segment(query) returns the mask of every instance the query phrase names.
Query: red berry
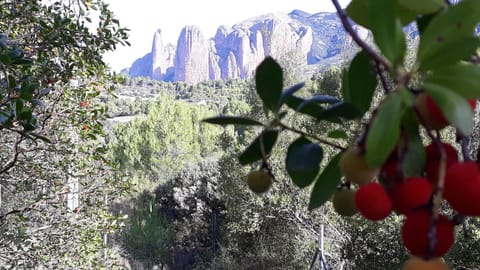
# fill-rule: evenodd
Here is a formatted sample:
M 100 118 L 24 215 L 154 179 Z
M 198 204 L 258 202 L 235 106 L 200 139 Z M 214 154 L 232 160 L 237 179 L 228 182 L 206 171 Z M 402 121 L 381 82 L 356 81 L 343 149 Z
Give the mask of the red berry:
M 426 179 L 419 177 L 412 177 L 405 179 L 405 181 L 394 186 L 392 194 L 392 200 L 394 208 L 401 214 L 407 214 L 416 208 L 423 205 L 427 204 L 431 196 L 432 190 L 432 186 Z
M 472 100 L 468 100 L 468 102 L 473 112 L 475 110 L 476 106 L 477 103 L 475 99 L 470 99 Z
M 358 211 L 366 218 L 373 221 L 385 219 L 391 212 L 392 210 L 392 203 L 390 198 L 383 187 L 383 186 L 376 182 L 371 183 L 360 186 L 355 195 L 355 204 Z
M 442 125 L 448 125 L 448 122 L 445 117 L 443 113 L 431 96 L 427 95 L 425 100 L 425 104 L 428 112 L 429 112 L 430 118 L 436 122 Z
M 432 214 L 429 211 L 424 210 L 412 212 L 408 215 L 402 226 L 401 235 L 404 245 L 412 255 L 420 257 L 427 257 L 428 255 L 432 255 L 435 257 L 440 257 L 447 253 L 454 242 L 454 224 L 446 216 L 440 215 L 435 226 L 435 245 L 432 254 L 428 254 L 429 245 L 430 243 L 429 234 L 431 227 Z
M 82 107 L 87 107 L 88 103 L 86 102 L 81 102 L 80 105 Z
M 480 216 L 480 170 L 478 166 L 475 162 L 463 162 L 461 163 L 455 163 L 448 168 L 446 172 L 444 196 L 452 208 L 460 213 L 460 214 L 470 216 Z
M 440 160 L 440 152 L 437 147 L 436 143 L 431 143 L 425 147 L 426 159 L 427 162 L 438 161 Z M 447 161 L 452 161 L 452 163 L 457 162 L 458 160 L 458 154 L 457 150 L 451 145 L 443 142 L 441 144 L 446 153 L 447 159 Z
M 437 146 L 433 143 L 425 147 L 426 156 L 425 171 L 427 180 L 434 185 L 438 182 L 438 177 L 440 158 L 440 151 L 438 151 Z M 446 168 L 450 167 L 454 163 L 458 162 L 458 154 L 456 149 L 451 145 L 446 143 L 442 143 L 443 148 L 445 151 L 447 157 L 446 162 Z

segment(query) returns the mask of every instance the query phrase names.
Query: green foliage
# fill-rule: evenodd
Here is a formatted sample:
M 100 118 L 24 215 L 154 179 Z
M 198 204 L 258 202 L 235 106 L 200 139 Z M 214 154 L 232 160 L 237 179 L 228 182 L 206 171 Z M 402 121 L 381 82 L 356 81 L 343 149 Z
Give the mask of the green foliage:
M 0 2 L 0 139 L 0 178 L 2 206 L 0 210 L 1 230 L 0 248 L 2 255 L 0 266 L 7 268 L 81 268 L 110 269 L 118 266 L 115 256 L 119 254 L 103 240 L 109 232 L 117 231 L 121 226 L 121 219 L 114 217 L 107 209 L 108 196 L 118 196 L 127 186 L 124 182 L 112 180 L 113 171 L 109 160 L 103 155 L 105 151 L 103 124 L 105 117 L 105 107 L 97 100 L 101 92 L 106 94 L 114 88 L 115 82 L 102 58 L 103 54 L 121 44 L 126 44 L 127 30 L 121 26 L 106 4 L 100 1 L 59 1 L 46 4 L 40 1 L 7 1 Z M 98 21 L 98 29 L 89 30 L 92 19 Z
M 157 101 L 147 106 L 148 115 L 136 119 L 123 125 L 117 125 L 114 130 L 115 139 L 111 144 L 111 153 L 125 173 L 139 177 L 139 181 L 145 185 L 153 180 L 155 182 L 162 177 L 166 178 L 183 169 L 184 165 L 189 162 L 195 162 L 213 152 L 216 148 L 216 138 L 221 130 L 200 123 L 201 119 L 213 114 L 206 106 L 195 106 L 182 101 L 175 101 L 173 96 L 162 95 L 157 98 Z
M 286 170 L 293 181 L 298 187 L 303 188 L 311 184 L 316 178 L 320 169 L 320 164 L 323 158 L 323 149 L 318 145 L 303 137 L 300 137 L 291 144 L 290 145 L 287 151 L 286 164 Z
M 359 52 L 352 61 L 347 73 L 345 75 L 345 80 L 342 86 L 342 93 L 345 101 L 350 102 L 356 106 L 362 113 L 366 112 L 370 107 L 373 96 L 378 82 L 371 63 L 365 52 Z M 361 88 L 361 91 L 356 90 Z
M 340 170 L 338 166 L 338 163 L 340 159 L 340 154 L 338 154 L 331 159 L 318 178 L 312 190 L 312 191 L 308 208 L 312 210 L 321 206 L 330 199 L 331 195 L 335 192 L 340 182 L 341 176 Z
M 127 250 L 129 255 L 142 262 L 148 267 L 152 267 L 155 265 L 166 265 L 168 266 L 172 264 L 172 250 L 174 239 L 174 233 L 172 225 L 168 224 L 167 220 L 163 216 L 159 215 L 158 211 L 155 206 L 155 202 L 148 193 L 143 193 L 138 198 L 134 205 L 133 211 L 128 219 L 128 226 L 123 230 L 121 235 L 123 244 Z

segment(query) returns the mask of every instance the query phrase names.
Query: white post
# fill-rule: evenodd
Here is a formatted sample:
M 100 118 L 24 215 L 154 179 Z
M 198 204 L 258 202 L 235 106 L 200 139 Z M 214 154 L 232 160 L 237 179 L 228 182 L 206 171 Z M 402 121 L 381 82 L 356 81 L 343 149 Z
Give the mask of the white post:
M 319 246 L 319 270 L 325 269 L 323 268 L 324 256 L 324 224 L 322 224 L 320 225 L 319 234 L 318 244 Z

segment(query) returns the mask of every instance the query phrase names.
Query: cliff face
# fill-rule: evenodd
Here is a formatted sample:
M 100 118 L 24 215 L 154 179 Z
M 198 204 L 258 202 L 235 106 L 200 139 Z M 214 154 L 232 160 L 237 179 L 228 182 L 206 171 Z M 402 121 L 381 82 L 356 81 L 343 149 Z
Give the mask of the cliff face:
M 339 56 L 348 41 L 341 25 L 335 13 L 325 13 L 311 14 L 297 10 L 295 10 L 288 14 L 270 14 L 247 20 L 235 25 L 231 28 L 220 26 L 213 38 L 205 39 L 199 28 L 194 26 L 188 26 L 182 29 L 176 46 L 163 44 L 160 29 L 155 33 L 151 52 L 135 62 L 127 72 L 132 76 L 147 76 L 158 80 L 173 81 L 183 81 L 193 83 L 205 80 L 236 78 L 245 78 L 252 75 L 257 65 L 268 55 L 278 59 L 295 57 L 295 62 L 304 65 L 312 65 L 317 64 L 321 61 L 329 61 Z
M 164 45 L 161 35 L 161 30 L 157 30 L 154 35 L 151 53 L 152 60 L 151 73 L 150 78 L 157 80 L 165 80 L 165 78 L 171 76 L 169 68 L 173 66 L 174 62 L 175 52 L 175 47 L 170 44 Z
M 175 56 L 174 75 L 174 81 L 184 81 L 193 83 L 209 79 L 209 53 L 208 44 L 206 40 L 198 27 L 194 26 L 188 26 L 183 28 L 177 43 L 177 47 Z

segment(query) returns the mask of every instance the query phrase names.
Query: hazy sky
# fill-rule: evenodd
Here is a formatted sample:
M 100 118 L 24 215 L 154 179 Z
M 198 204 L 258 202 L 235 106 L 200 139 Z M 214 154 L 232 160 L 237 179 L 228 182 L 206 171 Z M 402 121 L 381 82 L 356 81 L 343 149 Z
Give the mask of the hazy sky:
M 164 43 L 170 42 L 175 44 L 182 28 L 186 25 L 196 25 L 200 27 L 205 37 L 209 38 L 214 36 L 217 28 L 222 24 L 229 26 L 249 18 L 268 13 L 277 12 L 289 12 L 295 9 L 299 9 L 311 13 L 323 11 L 334 11 L 334 7 L 330 0 L 274 0 L 270 1 L 258 0 L 244 0 L 240 1 L 218 0 L 137 0 L 130 1 L 124 0 L 105 0 L 110 6 L 123 26 L 130 29 L 130 39 L 131 47 L 118 47 L 116 51 L 107 55 L 105 59 L 115 71 L 129 66 L 138 58 L 150 52 L 154 33 L 157 29 L 161 29 Z M 351 0 L 340 0 L 341 5 L 345 6 Z

